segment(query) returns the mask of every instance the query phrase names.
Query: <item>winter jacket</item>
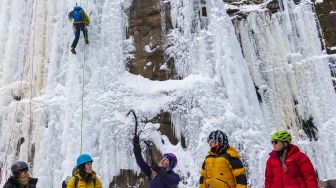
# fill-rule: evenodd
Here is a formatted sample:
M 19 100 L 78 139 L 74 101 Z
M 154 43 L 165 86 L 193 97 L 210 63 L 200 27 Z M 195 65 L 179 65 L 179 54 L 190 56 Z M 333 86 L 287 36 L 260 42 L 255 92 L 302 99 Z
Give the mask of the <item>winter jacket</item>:
M 202 166 L 200 182 L 200 188 L 247 188 L 247 182 L 246 173 L 241 161 L 240 156 L 235 148 L 231 146 L 222 149 L 217 155 L 209 150 L 209 156 L 206 156 L 205 160 Z
M 18 179 L 13 176 L 12 176 L 5 182 L 7 183 L 5 183 L 3 188 L 20 188 Z M 25 187 L 27 188 L 36 188 L 36 186 L 38 179 L 36 178 L 29 178 L 29 182 L 28 185 L 30 185 Z
M 77 176 L 79 179 L 77 188 L 102 188 L 102 185 L 99 179 L 96 175 L 96 172 L 94 171 L 92 172 L 93 176 L 94 180 L 95 178 L 95 184 L 93 181 L 86 183 L 84 179 L 80 176 L 79 171 L 76 171 L 69 181 L 67 185 L 67 188 L 75 188 L 75 177 L 73 176 Z
M 287 172 L 285 173 L 283 169 L 281 161 L 280 161 L 278 152 L 273 150 L 270 154 L 270 156 L 266 163 L 265 180 L 265 188 L 318 188 L 318 185 L 316 173 L 312 164 L 308 157 L 300 151 L 298 147 L 290 144 L 289 146 L 289 150 L 285 159 L 285 163 L 287 167 Z
M 161 168 L 160 173 L 154 177 L 152 177 L 152 170 L 150 166 L 145 162 L 141 154 L 141 149 L 139 144 L 138 144 L 134 146 L 134 154 L 138 165 L 145 174 L 149 180 L 149 184 L 148 188 L 177 188 L 177 187 L 179 183 L 179 175 L 176 174 L 171 170 L 166 171 L 165 169 Z

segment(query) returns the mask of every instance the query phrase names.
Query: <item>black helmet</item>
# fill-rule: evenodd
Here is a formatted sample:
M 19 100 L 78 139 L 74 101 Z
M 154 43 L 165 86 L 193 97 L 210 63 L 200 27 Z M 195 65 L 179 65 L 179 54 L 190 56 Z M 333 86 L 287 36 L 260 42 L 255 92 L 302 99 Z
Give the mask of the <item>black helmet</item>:
M 11 167 L 12 174 L 15 176 L 17 176 L 21 173 L 20 172 L 24 171 L 28 171 L 29 169 L 28 165 L 26 165 L 28 164 L 22 161 L 16 161 L 18 162 L 14 162 Z
M 217 131 L 212 131 L 209 135 L 208 139 L 208 143 L 210 140 L 214 140 L 217 145 L 222 146 L 227 146 L 228 144 L 228 139 L 225 133 L 219 130 L 215 130 Z

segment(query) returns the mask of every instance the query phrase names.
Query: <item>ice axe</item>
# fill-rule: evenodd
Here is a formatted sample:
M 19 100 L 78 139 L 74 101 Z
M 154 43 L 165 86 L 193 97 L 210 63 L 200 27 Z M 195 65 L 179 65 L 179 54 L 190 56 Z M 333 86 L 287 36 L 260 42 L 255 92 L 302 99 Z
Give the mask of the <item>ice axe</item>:
M 136 115 L 134 109 L 130 109 L 128 113 L 127 112 L 126 116 L 129 116 L 131 112 L 134 116 L 135 122 L 135 130 L 134 134 L 135 136 L 139 136 L 138 133 L 138 129 L 137 131 L 138 127 L 138 120 Z

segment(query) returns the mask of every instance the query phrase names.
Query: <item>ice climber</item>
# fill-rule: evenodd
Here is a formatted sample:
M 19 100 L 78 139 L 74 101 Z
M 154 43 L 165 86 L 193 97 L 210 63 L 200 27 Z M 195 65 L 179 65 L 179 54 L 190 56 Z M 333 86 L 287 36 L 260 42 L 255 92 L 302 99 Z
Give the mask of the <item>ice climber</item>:
M 318 188 L 317 176 L 313 166 L 310 160 L 304 153 L 300 152 L 299 148 L 291 143 L 292 139 L 291 134 L 284 130 L 276 131 L 272 136 L 272 143 L 274 150 L 271 152 L 266 164 L 265 177 L 265 188 L 277 188 L 281 187 L 286 188 Z
M 179 183 L 179 175 L 173 172 L 174 167 L 176 167 L 177 161 L 177 159 L 175 155 L 171 153 L 167 153 L 163 155 L 163 157 L 159 163 L 159 165 L 153 161 L 152 162 L 151 166 L 145 162 L 143 158 L 141 153 L 141 149 L 139 140 L 139 136 L 135 135 L 133 139 L 134 149 L 134 154 L 138 165 L 148 178 L 149 182 L 148 188 L 177 188 L 177 187 Z
M 67 188 L 102 188 L 102 185 L 99 178 L 96 176 L 96 172 L 92 170 L 92 166 L 93 160 L 90 155 L 86 154 L 81 154 L 77 159 L 77 170 L 75 171 L 73 176 L 72 176 L 67 184 Z
M 246 173 L 242 163 L 240 159 L 240 156 L 237 151 L 234 147 L 229 145 L 227 137 L 225 133 L 219 130 L 211 132 L 207 140 L 210 147 L 209 155 L 206 156 L 202 166 L 201 175 L 199 183 L 201 188 L 247 188 L 247 182 Z
M 38 180 L 37 178 L 33 178 L 29 176 L 29 169 L 28 164 L 22 161 L 16 161 L 18 162 L 14 162 L 11 167 L 12 176 L 6 181 L 3 188 L 36 188 L 36 185 Z
M 73 26 L 75 37 L 71 46 L 71 52 L 74 54 L 76 54 L 76 50 L 75 49 L 77 45 L 78 41 L 80 37 L 80 31 L 82 31 L 84 36 L 85 44 L 89 44 L 87 26 L 89 26 L 90 22 L 89 16 L 87 15 L 83 9 L 79 6 L 75 6 L 73 10 L 74 11 L 69 12 L 68 14 L 68 18 L 70 21 L 73 20 Z

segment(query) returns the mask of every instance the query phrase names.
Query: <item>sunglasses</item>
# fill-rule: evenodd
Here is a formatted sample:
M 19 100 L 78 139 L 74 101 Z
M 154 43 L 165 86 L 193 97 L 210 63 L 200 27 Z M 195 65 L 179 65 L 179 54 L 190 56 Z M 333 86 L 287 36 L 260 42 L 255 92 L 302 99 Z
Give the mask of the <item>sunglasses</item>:
M 271 142 L 272 144 L 276 144 L 280 142 L 279 140 L 272 140 Z

